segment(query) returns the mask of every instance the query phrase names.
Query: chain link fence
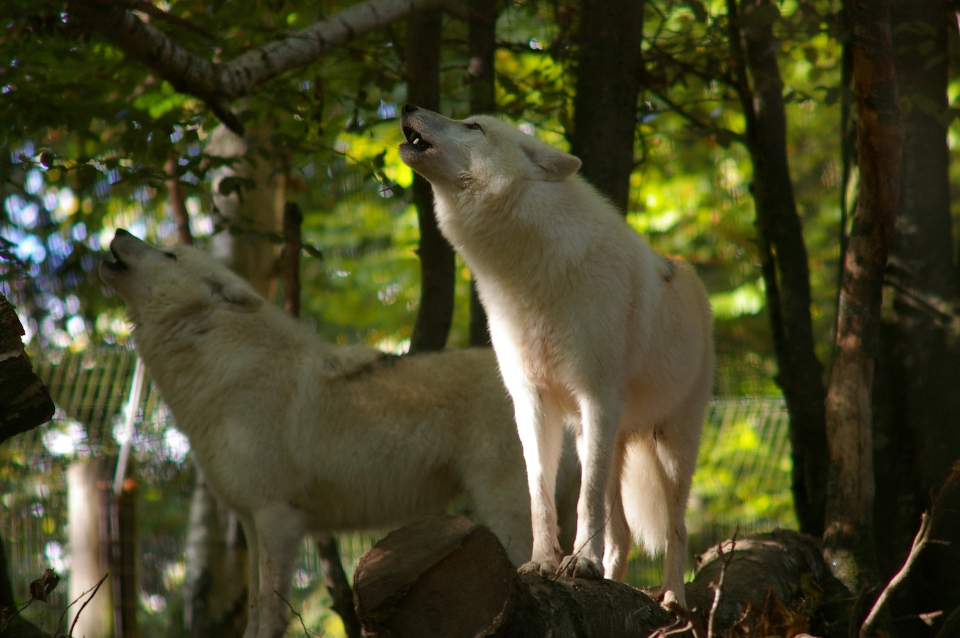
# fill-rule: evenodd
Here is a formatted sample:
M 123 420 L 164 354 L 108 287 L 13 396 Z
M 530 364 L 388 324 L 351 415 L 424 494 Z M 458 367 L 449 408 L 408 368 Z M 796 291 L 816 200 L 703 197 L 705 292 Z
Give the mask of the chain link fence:
M 132 350 L 114 348 L 79 353 L 57 352 L 41 360 L 37 367 L 59 408 L 53 422 L 17 437 L 0 447 L 0 527 L 17 600 L 28 598 L 29 583 L 51 567 L 66 580 L 70 578 L 70 551 L 68 537 L 66 468 L 80 455 L 117 457 L 121 446 L 125 407 L 130 395 L 136 356 Z M 697 554 L 738 531 L 741 536 L 780 527 L 796 527 L 790 490 L 791 461 L 786 409 L 780 397 L 718 397 L 712 402 L 705 427 L 687 519 L 691 555 Z M 195 476 L 186 439 L 175 429 L 173 419 L 152 383 L 147 378 L 137 410 L 131 444 L 131 475 L 137 479 L 137 580 L 140 634 L 154 636 L 183 636 L 181 588 L 185 571 L 184 556 L 188 512 Z M 336 622 L 326 610 L 327 600 L 314 544 L 307 539 L 294 574 L 294 603 L 309 625 L 337 634 Z M 68 605 L 66 584 L 62 582 L 46 604 L 34 604 L 24 614 L 48 630 L 55 628 L 60 614 Z M 363 532 L 338 538 L 346 572 L 351 576 L 360 558 L 381 535 Z M 637 586 L 660 583 L 659 561 L 646 559 L 635 549 L 628 570 L 628 582 Z

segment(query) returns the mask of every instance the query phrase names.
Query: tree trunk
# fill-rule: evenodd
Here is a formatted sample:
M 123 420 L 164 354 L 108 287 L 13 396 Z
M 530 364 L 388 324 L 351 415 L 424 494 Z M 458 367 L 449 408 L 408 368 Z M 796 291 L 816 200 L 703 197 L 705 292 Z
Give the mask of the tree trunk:
M 430 184 L 420 175 L 414 174 L 413 200 L 417 209 L 420 231 L 419 255 L 421 266 L 421 294 L 419 308 L 411 339 L 410 352 L 442 350 L 445 346 L 452 322 L 454 303 L 455 265 L 454 251 L 440 232 L 433 210 L 433 196 Z M 440 111 L 440 91 L 439 76 L 441 33 L 441 13 L 436 11 L 412 13 L 408 21 L 406 56 L 408 89 L 407 102 L 435 111 Z
M 469 38 L 469 60 L 468 73 L 470 92 L 470 114 L 493 114 L 496 110 L 495 90 L 496 10 L 496 0 L 472 0 L 470 7 Z M 485 310 L 480 302 L 475 282 L 471 281 L 470 299 L 469 346 L 490 346 L 491 342 Z
M 48 421 L 54 414 L 55 406 L 47 388 L 36 375 L 26 354 L 21 339 L 25 332 L 14 309 L 4 295 L 0 294 L 0 444 L 11 437 L 34 428 Z M 36 638 L 44 635 L 40 630 L 13 611 L 16 606 L 3 541 L 0 537 L 0 635 L 11 638 Z
M 877 526 L 877 550 L 884 579 L 898 569 L 909 549 L 923 511 L 960 454 L 960 394 L 955 390 L 960 382 L 960 352 L 951 335 L 952 314 L 958 299 L 949 189 L 947 29 L 952 17 L 942 0 L 923 2 L 901 0 L 891 6 L 894 59 L 903 110 L 904 137 L 899 204 L 886 275 L 888 298 L 892 298 L 892 313 L 885 313 L 881 336 L 881 353 L 874 387 L 876 484 L 875 519 L 885 523 Z M 959 494 L 953 504 L 944 508 L 933 536 L 948 543 L 929 545 L 913 568 L 909 586 L 891 603 L 894 618 L 908 618 L 902 633 L 934 632 L 917 621 L 918 613 L 950 609 L 960 588 L 960 506 Z
M 212 237 L 211 250 L 213 254 L 250 282 L 265 299 L 275 299 L 278 270 L 278 247 L 268 238 L 281 232 L 286 189 L 286 182 L 282 158 L 276 156 L 270 144 L 271 126 L 266 123 L 250 127 L 243 138 L 222 125 L 214 130 L 206 150 L 211 155 L 233 161 L 211 171 L 214 204 L 222 230 Z M 187 632 L 192 636 L 216 635 L 225 638 L 242 635 L 246 621 L 247 547 L 235 515 L 219 505 L 207 487 L 198 468 L 187 535 L 187 575 L 185 587 L 185 621 Z M 171 202 L 175 212 L 177 203 Z M 188 238 L 181 234 L 181 242 Z
M 32 429 L 48 421 L 54 414 L 55 406 L 46 387 L 34 373 L 30 362 L 25 352 L 21 338 L 25 333 L 13 306 L 4 296 L 0 293 L 0 444 L 8 438 Z
M 124 479 L 119 494 L 110 489 L 105 496 L 109 499 L 110 515 L 110 537 L 111 551 L 109 569 L 111 576 L 113 597 L 115 638 L 134 638 L 138 635 L 137 612 L 139 607 L 138 584 L 136 570 L 137 554 L 137 534 L 136 515 L 137 481 L 131 477 L 134 473 L 131 466 L 128 478 Z
M 716 552 L 707 553 L 695 580 L 686 586 L 686 598 L 693 612 L 678 620 L 642 592 L 619 582 L 518 575 L 499 542 L 489 530 L 465 518 L 448 516 L 423 519 L 391 533 L 362 558 L 355 579 L 357 606 L 365 630 L 376 636 L 415 637 L 505 636 L 608 637 L 647 636 L 664 627 L 678 628 L 687 622 L 706 627 L 715 595 L 710 583 L 718 582 L 724 572 L 720 601 L 713 616 L 718 631 L 737 625 L 747 635 L 785 635 L 788 623 L 793 630 L 825 631 L 828 621 L 837 619 L 825 603 L 849 595 L 830 574 L 813 539 L 793 532 L 780 531 L 739 541 L 731 558 L 729 541 L 722 557 Z M 819 593 L 804 602 L 803 591 Z
M 20 616 L 15 610 L 17 603 L 14 597 L 13 590 L 9 576 L 9 571 L 2 538 L 0 538 L 0 638 L 45 638 L 46 634 L 34 625 Z
M 822 368 L 815 354 L 810 308 L 811 302 L 808 259 L 787 159 L 787 131 L 782 82 L 777 58 L 778 44 L 773 37 L 773 20 L 760 18 L 769 14 L 770 0 L 744 0 L 742 4 L 743 21 L 738 17 L 735 0 L 729 0 L 730 38 L 736 66 L 737 88 L 746 120 L 746 137 L 754 172 L 751 189 L 755 201 L 757 240 L 766 292 L 768 314 L 778 366 L 777 383 L 783 392 L 789 413 L 793 463 L 792 491 L 801 532 L 822 536 L 824 525 L 826 466 L 826 442 L 824 412 L 825 391 Z
M 184 190 L 179 176 L 177 172 L 177 165 L 178 155 L 171 150 L 164 166 L 164 170 L 167 176 L 165 183 L 168 194 L 168 208 L 170 212 L 170 217 L 176 226 L 178 243 L 189 246 L 193 246 L 193 239 L 190 227 L 189 213 L 186 207 Z
M 899 193 L 900 165 L 903 136 L 893 64 L 889 15 L 886 5 L 864 0 L 847 0 L 845 10 L 852 37 L 855 92 L 857 96 L 860 185 L 852 229 L 845 256 L 843 278 L 840 290 L 835 359 L 828 390 L 826 417 L 830 467 L 826 516 L 825 555 L 840 579 L 854 592 L 876 584 L 878 574 L 873 535 L 874 480 L 871 410 L 870 400 L 875 362 L 879 353 L 880 310 L 882 287 Z
M 283 209 L 285 203 L 286 181 L 281 161 L 275 157 L 270 142 L 271 126 L 264 124 L 249 127 L 246 137 L 239 137 L 221 124 L 214 130 L 207 148 L 209 155 L 235 160 L 230 164 L 212 170 L 213 200 L 217 215 L 217 224 L 224 229 L 214 235 L 211 245 L 213 254 L 250 282 L 260 295 L 269 300 L 275 299 L 278 247 L 268 238 L 281 232 Z M 270 159 L 260 156 L 264 150 Z
M 629 0 L 625 2 L 610 2 L 606 0 L 584 0 L 580 10 L 580 46 L 574 109 L 574 129 L 571 137 L 571 152 L 582 160 L 581 174 L 604 194 L 625 214 L 629 207 L 630 178 L 634 165 L 634 145 L 637 122 L 637 106 L 642 66 L 641 43 L 643 32 L 644 0 Z
M 112 584 L 109 578 L 81 612 L 81 605 L 92 594 L 91 590 L 102 577 L 110 572 L 110 543 L 109 520 L 111 493 L 109 472 L 106 458 L 81 458 L 71 464 L 67 471 L 69 537 L 71 560 L 71 572 L 69 582 L 69 601 L 81 600 L 70 608 L 70 623 L 76 623 L 73 635 L 89 638 L 114 638 L 114 614 L 112 597 L 109 592 Z
M 352 590 L 343 568 L 341 558 L 335 537 L 331 534 L 323 533 L 316 536 L 316 548 L 332 601 L 331 607 L 342 619 L 347 638 L 361 638 L 361 628 L 354 609 Z M 293 316 L 300 318 L 300 255 L 302 248 L 302 214 L 298 205 L 289 201 L 284 208 L 283 223 L 284 244 L 281 253 L 281 276 L 284 283 L 284 309 Z

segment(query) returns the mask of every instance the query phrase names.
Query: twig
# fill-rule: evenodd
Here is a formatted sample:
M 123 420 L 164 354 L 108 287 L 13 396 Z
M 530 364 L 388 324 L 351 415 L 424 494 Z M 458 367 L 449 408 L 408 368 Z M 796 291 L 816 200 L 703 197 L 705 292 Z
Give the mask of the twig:
M 311 636 L 321 636 L 325 635 L 325 631 L 315 632 L 312 635 L 306 626 L 301 614 L 294 609 L 289 601 L 275 589 L 274 592 L 288 607 L 293 615 L 296 616 L 300 623 L 304 633 L 307 638 Z
M 683 618 L 677 618 L 669 625 L 657 629 L 646 638 L 664 638 L 671 635 L 683 633 L 689 631 L 693 631 L 694 635 L 697 635 L 696 629 L 692 620 Z
M 99 590 L 99 589 L 110 573 L 105 573 L 103 577 L 90 589 L 84 592 L 66 608 L 68 609 L 89 592 L 91 594 L 83 603 L 77 612 L 72 622 L 69 630 L 67 636 L 73 636 L 73 631 L 78 620 L 84 609 L 95 596 Z
M 611 511 L 608 515 L 602 526 L 597 530 L 583 543 L 579 549 L 574 548 L 574 552 L 568 557 L 571 559 L 578 557 L 583 550 L 600 532 L 605 530 L 611 519 L 613 514 L 612 508 Z M 558 569 L 557 573 L 549 580 L 556 581 L 562 574 L 563 569 Z M 602 563 L 601 568 L 602 570 Z
M 728 566 L 733 560 L 736 544 L 736 540 L 739 530 L 739 525 L 737 525 L 730 541 L 730 549 L 728 553 L 724 553 L 723 542 L 718 543 L 717 548 L 721 561 L 721 568 L 719 577 L 716 583 L 711 583 L 710 587 L 714 590 L 714 597 L 709 614 L 707 630 L 707 638 L 714 638 L 714 631 L 715 617 L 718 609 L 727 570 Z
M 933 523 L 938 516 L 944 496 L 960 478 L 960 462 L 957 462 L 933 501 L 930 509 L 922 513 L 920 527 L 915 537 L 910 551 L 902 567 L 891 579 L 878 597 L 868 615 L 861 626 L 859 633 L 859 638 L 867 638 L 872 631 L 882 609 L 898 586 L 905 580 L 917 558 L 927 544 Z

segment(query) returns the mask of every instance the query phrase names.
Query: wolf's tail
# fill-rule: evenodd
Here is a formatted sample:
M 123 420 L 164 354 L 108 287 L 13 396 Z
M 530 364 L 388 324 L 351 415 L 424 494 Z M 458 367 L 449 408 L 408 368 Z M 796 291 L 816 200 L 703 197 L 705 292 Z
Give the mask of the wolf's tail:
M 661 553 L 665 547 L 670 523 L 670 514 L 668 505 L 671 500 L 672 492 L 669 479 L 656 453 L 656 440 L 646 438 L 632 442 L 627 446 L 621 478 L 621 496 L 628 525 L 636 542 L 643 545 L 646 551 L 652 555 Z

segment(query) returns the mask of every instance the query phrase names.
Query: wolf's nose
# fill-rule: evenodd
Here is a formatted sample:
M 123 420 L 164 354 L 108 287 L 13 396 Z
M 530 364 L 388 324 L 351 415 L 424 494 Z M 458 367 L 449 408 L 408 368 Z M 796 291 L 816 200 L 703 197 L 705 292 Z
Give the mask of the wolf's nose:
M 405 104 L 402 108 L 402 113 L 405 114 L 409 114 L 414 112 L 418 110 L 418 106 L 411 104 L 407 103 L 409 104 Z
M 130 235 L 130 233 L 124 229 L 120 228 L 122 229 L 117 229 L 115 233 L 115 237 L 124 236 Z

